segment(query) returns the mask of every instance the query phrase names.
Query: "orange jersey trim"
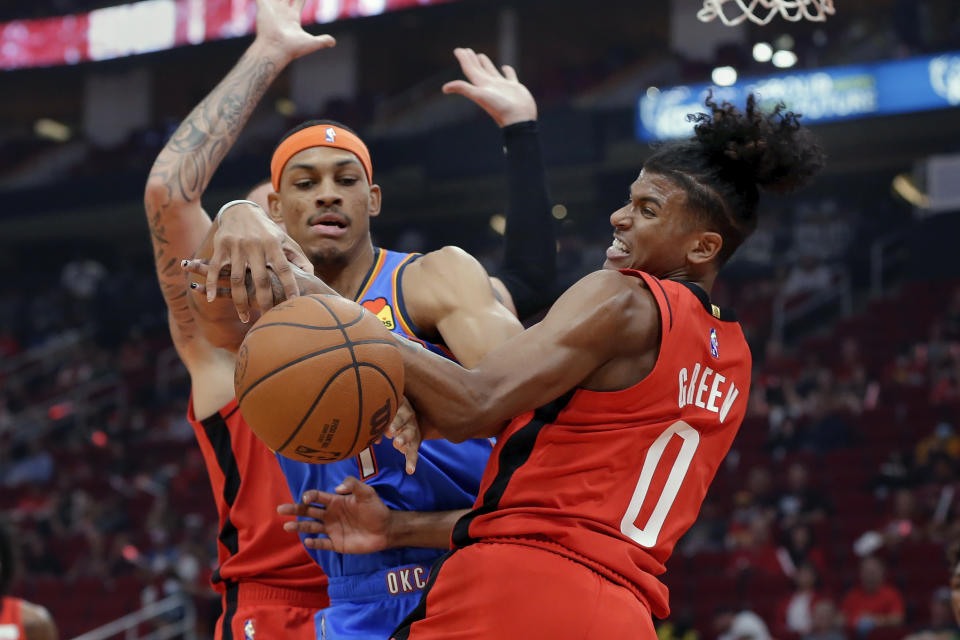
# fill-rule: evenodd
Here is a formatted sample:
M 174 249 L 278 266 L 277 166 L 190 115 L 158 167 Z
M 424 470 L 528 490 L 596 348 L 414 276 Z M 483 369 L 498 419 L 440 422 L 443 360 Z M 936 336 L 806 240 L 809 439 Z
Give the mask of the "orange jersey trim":
M 383 267 L 386 257 L 386 251 L 379 249 L 373 266 L 360 290 L 354 298 L 355 301 L 361 301 L 372 285 L 376 280 Z
M 398 295 L 399 282 L 399 276 L 403 266 L 420 255 L 418 254 L 410 254 L 399 263 L 394 270 L 391 276 L 391 283 L 393 300 L 396 302 L 401 299 Z M 421 342 L 407 320 L 401 304 L 395 304 L 395 316 L 400 327 L 410 336 L 414 339 Z

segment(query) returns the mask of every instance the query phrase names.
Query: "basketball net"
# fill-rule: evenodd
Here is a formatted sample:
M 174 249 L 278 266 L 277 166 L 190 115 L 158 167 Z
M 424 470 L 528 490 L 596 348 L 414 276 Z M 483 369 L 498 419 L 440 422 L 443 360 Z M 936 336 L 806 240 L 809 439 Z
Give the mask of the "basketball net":
M 826 20 L 826 16 L 835 14 L 833 0 L 703 0 L 704 6 L 696 15 L 701 22 L 709 22 L 719 18 L 726 26 L 736 26 L 748 19 L 759 25 L 766 25 L 778 14 L 788 21 L 797 22 L 805 19 L 814 22 L 822 22 Z M 729 8 L 729 18 L 725 10 L 726 4 Z

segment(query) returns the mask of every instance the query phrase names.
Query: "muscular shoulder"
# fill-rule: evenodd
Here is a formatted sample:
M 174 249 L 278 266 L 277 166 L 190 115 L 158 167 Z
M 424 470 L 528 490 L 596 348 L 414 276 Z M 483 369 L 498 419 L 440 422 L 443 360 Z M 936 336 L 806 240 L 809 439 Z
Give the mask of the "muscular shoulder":
M 49 612 L 45 607 L 24 601 L 22 601 L 21 613 L 24 627 L 27 636 L 26 640 L 56 640 L 58 637 L 56 626 Z
M 407 310 L 416 325 L 428 332 L 434 331 L 438 320 L 456 309 L 473 304 L 483 304 L 496 299 L 487 272 L 477 259 L 459 247 L 448 246 L 426 254 L 406 268 L 401 285 Z
M 582 301 L 595 307 L 594 313 L 603 317 L 606 322 L 617 322 L 631 325 L 656 321 L 659 317 L 658 309 L 654 296 L 649 290 L 644 280 L 615 271 L 606 269 L 596 271 L 584 277 L 570 288 L 567 293 L 575 293 Z
M 487 280 L 488 276 L 485 270 L 476 258 L 459 247 L 453 246 L 447 246 L 426 254 L 408 267 L 405 279 L 409 278 L 409 282 L 415 286 L 425 286 L 440 287 L 449 286 L 461 282 L 466 278 L 478 281 Z
M 576 315 L 580 325 L 592 328 L 591 334 L 598 340 L 618 342 L 626 349 L 646 349 L 659 343 L 660 315 L 656 300 L 642 279 L 626 275 L 614 270 L 599 270 L 587 275 L 567 290 L 555 306 L 564 308 L 568 314 Z

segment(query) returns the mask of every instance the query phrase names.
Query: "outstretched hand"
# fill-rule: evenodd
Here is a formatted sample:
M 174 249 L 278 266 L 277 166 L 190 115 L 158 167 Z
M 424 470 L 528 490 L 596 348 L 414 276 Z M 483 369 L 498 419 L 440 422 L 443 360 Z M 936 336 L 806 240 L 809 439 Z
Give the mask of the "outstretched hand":
M 372 487 L 353 477 L 347 477 L 332 493 L 316 490 L 306 491 L 301 503 L 279 505 L 277 510 L 280 515 L 303 517 L 311 519 L 285 522 L 283 526 L 286 531 L 305 534 L 318 534 L 326 537 L 305 538 L 304 543 L 307 548 L 355 554 L 371 553 L 388 549 L 391 513 Z
M 301 15 L 306 0 L 257 0 L 256 35 L 257 39 L 282 52 L 292 60 L 321 49 L 335 46 L 336 42 L 332 36 L 326 34 L 315 36 L 308 33 L 301 27 Z
M 500 71 L 486 55 L 467 48 L 456 48 L 454 53 L 467 80 L 455 80 L 447 83 L 442 87 L 445 94 L 459 94 L 469 99 L 485 110 L 497 123 L 501 128 L 516 123 L 537 119 L 537 108 L 535 100 L 527 88 L 519 82 L 516 72 L 510 65 L 504 65 Z

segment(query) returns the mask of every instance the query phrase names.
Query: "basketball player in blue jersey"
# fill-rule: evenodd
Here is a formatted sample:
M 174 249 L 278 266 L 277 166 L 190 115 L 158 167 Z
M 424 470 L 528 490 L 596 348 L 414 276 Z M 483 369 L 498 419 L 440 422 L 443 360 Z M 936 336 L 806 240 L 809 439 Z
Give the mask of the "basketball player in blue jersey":
M 279 144 L 271 162 L 272 187 L 267 212 L 252 202 L 240 202 L 222 209 L 205 244 L 214 248 L 209 267 L 194 262 L 187 266 L 208 275 L 207 286 L 196 285 L 191 291 L 208 293 L 208 303 L 192 297 L 192 304 L 204 318 L 225 317 L 212 309 L 232 304 L 228 298 L 217 301 L 217 276 L 229 265 L 232 294 L 243 322 L 253 319 L 244 277 L 249 268 L 258 308 L 268 308 L 273 301 L 270 265 L 286 266 L 283 253 L 292 246 L 275 222 L 280 222 L 319 276 L 344 296 L 353 298 L 375 313 L 393 331 L 414 339 L 435 352 L 452 354 L 467 367 L 521 329 L 512 308 L 521 310 L 537 308 L 537 296 L 550 289 L 555 251 L 535 128 L 536 104 L 508 66 L 501 74 L 486 57 L 464 49 L 455 52 L 470 82 L 457 81 L 446 86 L 447 92 L 462 93 L 479 104 L 503 127 L 511 172 L 511 212 L 537 217 L 510 226 L 503 283 L 491 282 L 482 266 L 464 251 L 450 247 L 421 256 L 391 252 L 372 246 L 368 220 L 380 213 L 381 193 L 374 181 L 369 152 L 355 133 L 336 122 L 310 122 L 290 132 Z M 317 615 L 318 638 L 384 638 L 416 604 L 430 565 L 448 545 L 453 521 L 472 504 L 492 445 L 483 438 L 457 445 L 440 440 L 421 447 L 415 474 L 407 474 L 407 461 L 387 442 L 373 446 L 354 459 L 326 465 L 311 465 L 279 458 L 295 500 L 309 489 L 332 491 L 348 477 L 360 477 L 388 507 L 412 514 L 395 548 L 364 555 L 345 555 L 339 552 L 363 553 L 357 548 L 333 550 L 324 538 L 304 543 L 328 575 L 331 606 Z M 238 324 L 223 319 L 221 331 L 233 331 Z

